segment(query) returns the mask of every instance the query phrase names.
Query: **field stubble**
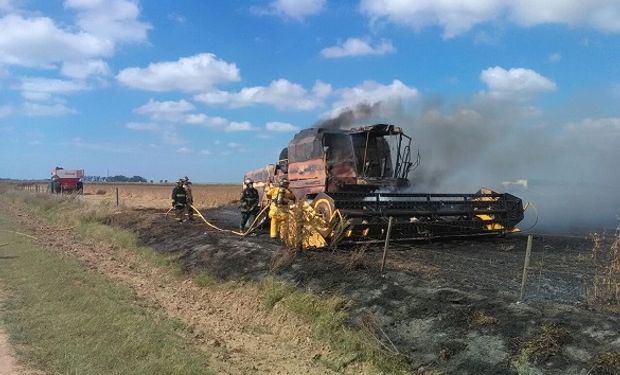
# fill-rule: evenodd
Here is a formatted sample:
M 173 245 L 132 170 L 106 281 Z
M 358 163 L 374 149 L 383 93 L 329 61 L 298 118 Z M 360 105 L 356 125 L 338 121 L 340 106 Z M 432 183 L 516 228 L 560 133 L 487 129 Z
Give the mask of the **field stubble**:
M 87 202 L 110 202 L 115 203 L 116 199 L 116 190 L 118 187 L 120 203 L 126 207 L 135 208 L 167 209 L 171 207 L 171 193 L 174 185 L 134 184 L 130 184 L 86 183 L 84 191 L 84 197 Z M 199 208 L 213 208 L 232 204 L 238 201 L 241 191 L 241 185 L 225 184 L 195 184 L 191 186 L 194 199 L 194 205 Z

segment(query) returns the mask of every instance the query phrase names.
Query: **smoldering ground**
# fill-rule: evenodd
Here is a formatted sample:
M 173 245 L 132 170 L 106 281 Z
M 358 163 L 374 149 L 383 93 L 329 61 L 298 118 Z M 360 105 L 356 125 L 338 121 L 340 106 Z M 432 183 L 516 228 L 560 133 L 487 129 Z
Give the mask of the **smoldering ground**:
M 481 94 L 465 102 L 450 102 L 438 97 L 425 98 L 413 104 L 386 102 L 359 105 L 342 110 L 315 125 L 320 127 L 345 128 L 376 123 L 391 123 L 402 127 L 406 133 L 414 138 L 414 147 L 419 150 L 422 162 L 409 176 L 412 183 L 411 190 L 415 192 L 474 192 L 483 187 L 489 187 L 497 191 L 513 193 L 532 205 L 522 226 L 527 227 L 538 217 L 537 230 L 561 232 L 585 232 L 595 230 L 617 228 L 620 218 L 620 175 L 617 164 L 620 160 L 620 118 L 583 119 L 573 122 L 554 120 L 554 114 L 546 114 L 524 102 L 514 102 Z M 518 185 L 509 182 L 521 180 Z

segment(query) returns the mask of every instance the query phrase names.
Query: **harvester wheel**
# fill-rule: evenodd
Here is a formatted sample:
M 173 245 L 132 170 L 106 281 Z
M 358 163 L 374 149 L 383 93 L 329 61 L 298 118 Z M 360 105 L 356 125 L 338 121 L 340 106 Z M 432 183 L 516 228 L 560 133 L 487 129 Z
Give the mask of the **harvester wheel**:
M 333 199 L 328 195 L 324 193 L 319 193 L 312 202 L 312 206 L 316 213 L 322 217 L 325 225 L 319 225 L 316 229 L 325 239 L 331 234 L 332 230 L 332 219 L 334 218 L 335 206 Z

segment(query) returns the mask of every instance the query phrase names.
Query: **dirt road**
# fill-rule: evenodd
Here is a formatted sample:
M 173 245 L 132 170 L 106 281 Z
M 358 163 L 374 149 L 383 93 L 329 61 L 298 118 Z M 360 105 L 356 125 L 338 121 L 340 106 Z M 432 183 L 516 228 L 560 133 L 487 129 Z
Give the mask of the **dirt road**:
M 8 337 L 4 331 L 5 330 L 0 326 L 0 375 L 26 375 L 22 368 L 17 366 L 15 357 L 12 349 L 8 341 Z

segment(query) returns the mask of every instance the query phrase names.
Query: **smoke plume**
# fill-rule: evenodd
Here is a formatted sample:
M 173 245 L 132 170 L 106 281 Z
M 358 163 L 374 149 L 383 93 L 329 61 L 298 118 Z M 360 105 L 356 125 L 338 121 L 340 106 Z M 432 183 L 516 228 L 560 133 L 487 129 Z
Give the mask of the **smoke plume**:
M 334 129 L 347 129 L 353 127 L 358 119 L 370 119 L 374 113 L 381 113 L 381 103 L 377 103 L 373 105 L 363 103 L 351 108 L 345 108 L 337 113 L 332 114 L 333 117 L 328 117 L 314 124 L 313 127 L 317 128 Z
M 533 204 L 538 209 L 539 221 L 538 230 L 583 231 L 617 227 L 620 213 L 620 174 L 616 166 L 620 158 L 620 118 L 587 119 L 569 123 L 554 120 L 553 115 L 545 114 L 521 102 L 513 103 L 481 94 L 473 99 L 463 103 L 448 103 L 438 97 L 425 99 L 407 110 L 389 103 L 364 104 L 340 110 L 314 126 L 345 129 L 356 126 L 387 123 L 402 127 L 406 133 L 414 138 L 414 147 L 420 151 L 422 163 L 410 176 L 413 192 L 474 192 L 484 186 L 500 192 L 510 192 Z M 531 211 L 529 220 L 533 221 L 535 211 Z

